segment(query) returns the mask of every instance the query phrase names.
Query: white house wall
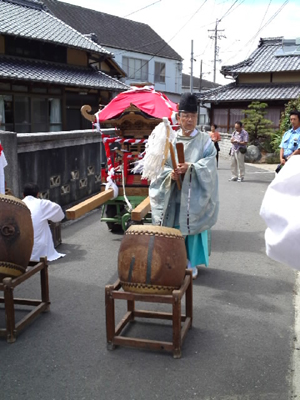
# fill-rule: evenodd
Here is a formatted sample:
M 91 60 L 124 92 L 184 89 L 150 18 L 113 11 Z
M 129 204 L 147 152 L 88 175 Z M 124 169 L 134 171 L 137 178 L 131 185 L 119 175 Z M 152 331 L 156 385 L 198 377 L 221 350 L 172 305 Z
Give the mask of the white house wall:
M 118 49 L 108 47 L 104 47 L 109 51 L 113 53 L 115 57 L 115 60 L 120 66 L 122 69 L 122 58 L 123 56 L 131 58 L 142 59 L 149 61 L 148 68 L 148 81 L 154 84 L 156 90 L 164 92 L 175 93 L 182 94 L 182 63 L 181 61 L 164 58 L 135 52 Z M 161 62 L 166 64 L 166 76 L 165 83 L 158 83 L 154 82 L 155 62 Z M 136 79 L 127 79 L 121 80 L 129 85 L 132 83 L 136 82 Z

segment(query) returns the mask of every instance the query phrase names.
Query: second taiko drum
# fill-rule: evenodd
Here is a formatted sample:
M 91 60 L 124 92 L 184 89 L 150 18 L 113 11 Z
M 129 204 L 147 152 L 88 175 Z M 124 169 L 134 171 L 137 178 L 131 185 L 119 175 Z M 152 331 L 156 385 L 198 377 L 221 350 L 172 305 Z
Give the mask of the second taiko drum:
M 24 202 L 15 197 L 6 195 L 0 195 L 0 283 L 5 277 L 16 278 L 25 272 L 29 262 L 33 246 L 34 236 L 31 215 L 30 211 Z
M 178 229 L 151 225 L 132 225 L 125 233 L 120 246 L 118 257 L 118 272 L 120 281 L 122 286 L 125 291 L 140 293 L 165 294 L 171 294 L 173 290 L 178 289 L 182 284 L 185 274 L 187 259 L 185 243 L 184 238 Z

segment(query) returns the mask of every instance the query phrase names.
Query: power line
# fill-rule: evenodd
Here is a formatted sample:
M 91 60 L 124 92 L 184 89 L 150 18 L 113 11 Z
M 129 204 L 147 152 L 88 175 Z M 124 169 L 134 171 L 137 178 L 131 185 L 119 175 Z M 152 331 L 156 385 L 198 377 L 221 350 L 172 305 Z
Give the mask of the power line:
M 205 53 L 207 48 L 209 45 L 209 43 L 211 48 L 212 46 L 212 42 L 210 41 L 208 41 L 202 53 L 195 56 L 195 58 L 200 57 Z
M 281 6 L 269 19 L 255 34 L 245 45 L 236 52 L 234 53 L 236 54 L 248 47 L 259 33 L 262 30 L 278 15 L 287 4 L 288 4 L 289 0 L 286 0 Z M 226 63 L 236 56 L 233 56 L 231 57 L 224 62 Z
M 137 51 L 142 49 L 150 45 L 162 42 L 162 41 L 165 42 L 161 37 L 160 40 L 158 40 L 151 42 L 145 43 L 135 48 L 134 51 Z M 196 28 L 200 30 L 201 29 L 209 26 L 215 23 L 215 21 L 213 21 L 209 23 Z M 127 53 L 128 50 L 120 50 L 122 51 L 114 52 L 114 55 L 120 55 L 126 53 Z M 210 41 L 208 41 L 204 51 L 200 54 L 194 57 L 198 57 L 202 55 L 203 55 Z M 174 39 L 178 32 L 177 32 L 175 36 L 173 36 L 173 38 L 169 40 L 169 42 L 165 44 L 169 44 L 170 41 Z M 161 50 L 162 49 L 158 50 L 161 51 Z M 164 44 L 164 46 L 163 49 L 165 46 Z
M 239 0 L 235 0 L 234 2 L 230 7 L 225 13 L 221 19 L 219 21 L 220 23 L 222 19 L 225 18 L 225 17 L 229 12 L 231 9 Z
M 217 60 L 217 56 L 219 55 L 219 48 L 217 44 L 217 40 L 222 38 L 226 38 L 226 36 L 217 34 L 220 32 L 224 32 L 224 30 L 218 30 L 218 23 L 222 21 L 227 15 L 234 10 L 233 6 L 237 5 L 235 9 L 243 3 L 246 0 L 242 0 L 240 4 L 237 4 L 240 0 L 235 0 L 225 13 L 221 18 L 216 20 L 215 28 L 214 31 L 209 29 L 209 33 L 210 32 L 214 32 L 214 35 L 210 36 L 211 39 L 214 39 L 214 45 L 215 43 L 214 50 L 214 69 L 213 67 L 214 75 L 214 84 L 216 81 L 216 62 L 221 60 Z M 205 48 L 204 52 L 207 49 Z
M 143 44 L 135 48 L 133 51 L 137 51 L 141 50 L 145 47 L 149 47 L 147 46 L 155 44 L 162 42 L 166 42 L 161 38 L 158 40 L 146 43 Z M 120 50 L 122 51 L 114 52 L 114 55 L 121 55 L 128 52 L 128 50 Z M 146 53 L 144 54 L 149 54 L 147 53 Z
M 259 28 L 260 30 L 265 19 L 267 13 L 272 2 L 272 0 L 270 0 L 264 15 L 260 24 Z
M 207 0 L 197 9 L 197 10 L 192 16 L 172 38 L 161 48 L 158 52 L 162 50 L 165 46 L 171 42 L 177 35 L 191 20 L 200 10 Z M 159 43 L 160 41 L 164 41 L 162 38 L 161 40 L 147 43 L 140 46 L 135 49 L 137 51 L 152 44 Z M 199 30 L 203 28 L 207 27 L 215 23 L 215 21 L 211 21 L 213 22 L 208 23 L 197 28 Z M 135 13 L 146 8 L 151 6 L 161 1 L 162 0 L 159 0 L 149 5 L 134 12 Z M 205 52 L 210 42 L 211 41 L 208 41 L 206 46 L 202 53 L 194 57 L 197 57 L 202 56 Z M 114 52 L 115 55 L 121 55 L 127 52 L 127 50 L 122 50 L 124 51 Z M 227 0 L 224 1 L 219 4 L 223 4 L 229 1 Z M 125 16 L 126 17 L 133 14 L 134 13 L 132 13 Z M 224 18 L 225 14 L 224 16 L 221 18 Z M 228 13 L 229 9 L 227 12 Z
M 245 0 L 242 0 L 239 4 L 238 3 L 234 9 L 233 7 L 236 2 L 235 0 L 235 2 L 229 9 L 221 19 L 224 19 L 225 16 L 227 16 L 237 9 L 237 8 L 245 2 Z
M 158 53 L 174 39 L 182 30 L 195 16 L 200 10 L 207 1 L 208 0 L 204 0 L 204 1 L 201 5 L 196 11 L 196 12 L 192 14 L 192 15 L 186 23 L 177 31 L 175 35 L 158 50 L 147 62 L 147 63 L 153 59 Z M 136 71 L 134 72 L 138 72 L 140 69 L 144 68 L 143 67 L 146 63 L 143 65 Z M 131 77 L 128 78 L 131 79 Z
M 255 39 L 255 38 L 263 28 L 265 28 L 282 10 L 289 2 L 289 0 L 286 0 L 281 6 L 269 19 L 256 33 L 246 44 L 246 47 L 248 43 Z
M 201 54 L 196 55 L 195 58 L 201 57 L 206 51 L 206 50 L 208 46 L 211 42 L 208 37 L 205 47 Z M 203 25 L 199 27 L 197 27 L 198 32 L 199 31 L 203 28 L 207 27 L 215 23 L 215 20 L 207 24 Z M 216 2 L 215 0 L 213 6 L 211 9 L 211 17 L 215 14 L 215 10 Z M 228 0 L 226 0 L 222 3 L 230 1 Z
M 126 15 L 126 16 L 123 17 L 125 18 L 138 12 L 145 9 L 150 7 L 155 4 L 161 2 L 161 0 L 159 0 L 146 6 L 131 13 Z
M 259 32 L 262 27 L 262 25 L 264 21 L 268 11 L 271 4 L 272 0 L 270 0 L 268 4 L 267 8 L 261 21 L 258 32 Z M 252 44 L 254 40 L 254 38 L 253 38 L 249 46 L 249 48 Z M 252 50 L 249 50 L 247 57 L 248 58 L 250 54 L 250 51 Z M 256 34 L 255 39 L 257 36 Z
M 192 14 L 192 16 L 190 18 L 177 32 L 168 42 L 167 44 L 171 42 L 178 34 L 179 33 L 184 29 L 187 24 L 191 21 L 200 10 L 207 1 L 208 0 L 204 0 L 204 1 L 194 14 Z

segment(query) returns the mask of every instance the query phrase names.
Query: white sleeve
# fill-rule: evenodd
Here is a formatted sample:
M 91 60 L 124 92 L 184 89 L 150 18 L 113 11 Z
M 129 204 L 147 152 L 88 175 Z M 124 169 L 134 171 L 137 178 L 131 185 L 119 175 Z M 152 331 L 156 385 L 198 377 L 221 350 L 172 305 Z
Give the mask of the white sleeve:
M 64 214 L 62 208 L 56 203 L 49 200 L 42 199 L 41 202 L 41 209 L 44 221 L 45 220 L 49 220 L 54 222 L 58 222 L 62 220 L 64 218 Z
M 266 253 L 271 258 L 296 269 L 300 270 L 300 248 L 299 244 L 300 230 L 299 197 L 300 199 L 300 156 L 296 155 L 290 158 L 267 189 L 260 210 L 260 214 L 266 223 L 267 227 L 265 234 Z
M 5 156 L 4 151 L 2 151 L 0 157 L 0 167 L 5 168 L 8 164 Z

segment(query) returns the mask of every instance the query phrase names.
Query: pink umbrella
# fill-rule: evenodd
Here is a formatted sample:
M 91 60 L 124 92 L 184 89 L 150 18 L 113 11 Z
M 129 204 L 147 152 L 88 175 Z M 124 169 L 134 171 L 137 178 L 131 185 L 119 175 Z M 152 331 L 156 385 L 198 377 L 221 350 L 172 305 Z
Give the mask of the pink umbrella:
M 100 123 L 119 116 L 132 104 L 148 115 L 157 118 L 167 117 L 171 123 L 175 123 L 175 115 L 178 110 L 177 104 L 173 102 L 165 95 L 154 90 L 154 88 L 148 87 L 135 87 L 118 95 L 107 105 L 100 111 L 96 115 Z

